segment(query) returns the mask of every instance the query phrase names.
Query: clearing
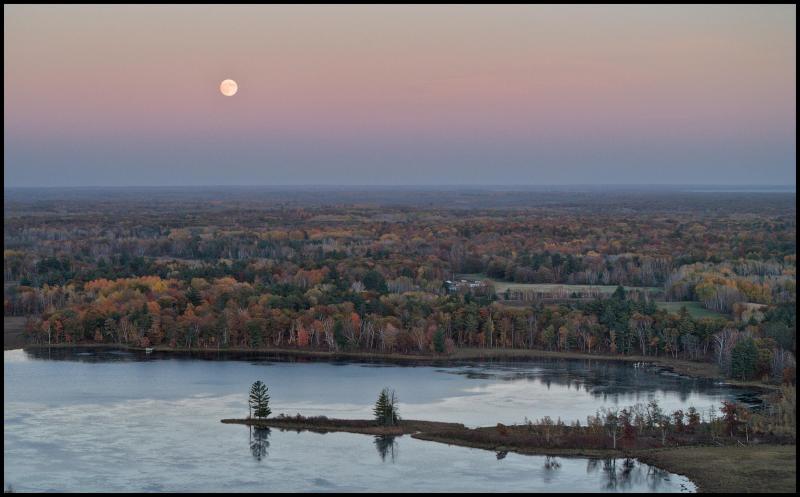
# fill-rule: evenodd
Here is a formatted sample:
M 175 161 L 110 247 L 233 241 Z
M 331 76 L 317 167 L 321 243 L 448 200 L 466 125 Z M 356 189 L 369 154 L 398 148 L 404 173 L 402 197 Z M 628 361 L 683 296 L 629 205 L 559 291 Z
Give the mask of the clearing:
M 681 307 L 685 306 L 690 315 L 695 319 L 708 317 L 713 318 L 726 318 L 726 315 L 715 311 L 704 308 L 701 303 L 693 301 L 680 301 L 678 302 L 656 302 L 657 307 L 660 309 L 664 309 L 672 313 L 679 313 Z
M 531 290 L 544 293 L 554 293 L 564 290 L 570 293 L 575 292 L 597 292 L 611 295 L 616 289 L 618 285 L 596 285 L 576 284 L 544 283 L 540 284 L 532 283 L 519 283 L 509 282 L 493 279 L 480 274 L 459 274 L 454 277 L 457 279 L 476 280 L 480 281 L 487 280 L 491 282 L 495 288 L 495 292 L 499 294 L 505 292 L 506 289 L 523 291 L 527 290 Z M 644 290 L 650 292 L 662 292 L 664 289 L 657 287 L 633 287 L 625 286 L 625 291 L 638 290 Z

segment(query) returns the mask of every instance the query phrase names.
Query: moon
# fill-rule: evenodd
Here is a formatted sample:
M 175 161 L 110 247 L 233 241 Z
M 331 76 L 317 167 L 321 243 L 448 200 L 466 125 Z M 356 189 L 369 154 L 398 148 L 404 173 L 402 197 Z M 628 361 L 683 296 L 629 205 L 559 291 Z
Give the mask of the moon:
M 238 90 L 238 85 L 235 81 L 230 79 L 225 79 L 227 80 L 222 81 L 220 85 L 220 90 L 223 95 L 228 96 L 232 96 L 236 94 Z

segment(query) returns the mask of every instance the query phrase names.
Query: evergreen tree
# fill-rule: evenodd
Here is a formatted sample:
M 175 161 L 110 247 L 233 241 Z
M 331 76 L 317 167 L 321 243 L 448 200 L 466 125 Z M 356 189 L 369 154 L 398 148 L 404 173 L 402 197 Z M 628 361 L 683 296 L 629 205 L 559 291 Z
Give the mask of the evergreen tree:
M 680 318 L 678 324 L 678 329 L 681 336 L 692 334 L 694 333 L 696 328 L 693 320 L 689 314 L 685 306 L 682 306 L 681 310 L 679 314 Z
M 745 338 L 737 343 L 734 347 L 731 353 L 731 373 L 734 378 L 739 378 L 746 380 L 752 377 L 756 370 L 758 359 L 758 350 L 752 338 Z
M 688 408 L 686 415 L 687 417 L 687 428 L 690 433 L 694 433 L 699 426 L 701 422 L 701 418 L 700 414 L 694 406 Z
M 795 343 L 795 330 L 786 325 L 784 322 L 768 322 L 764 324 L 764 333 L 765 337 L 774 339 L 779 346 L 787 350 L 794 350 L 795 348 L 794 341 Z
M 348 342 L 344 332 L 344 326 L 343 322 L 339 319 L 337 319 L 334 324 L 334 338 L 339 348 L 344 348 L 347 346 Z
M 388 293 L 387 285 L 383 276 L 378 272 L 374 270 L 369 270 L 364 276 L 362 282 L 367 290 L 375 291 L 382 294 Z
M 478 328 L 479 324 L 477 317 L 477 310 L 472 306 L 467 308 L 464 318 L 464 329 L 467 334 L 470 335 L 476 332 Z M 465 303 L 468 304 L 467 299 L 471 294 L 465 294 Z
M 441 328 L 436 331 L 434 335 L 433 340 L 435 351 L 438 353 L 445 353 L 445 339 L 444 332 Z
M 258 380 L 251 387 L 249 399 L 249 406 L 257 418 L 266 418 L 271 414 L 271 410 L 269 407 L 269 402 L 270 398 L 267 392 L 268 389 L 264 383 Z
M 255 348 L 263 346 L 264 342 L 264 338 L 261 323 L 260 321 L 252 320 L 247 323 L 246 328 L 250 337 L 250 343 L 251 347 Z
M 153 319 L 149 312 L 149 310 L 146 303 L 142 303 L 139 320 L 138 318 L 137 323 L 143 330 L 147 330 L 151 327 Z
M 194 306 L 198 306 L 202 300 L 200 295 L 198 291 L 192 286 L 190 286 L 188 292 L 187 290 L 186 296 L 187 300 Z
M 384 388 L 379 395 L 375 405 L 374 412 L 375 418 L 378 424 L 386 426 L 392 426 L 397 424 L 399 420 L 396 404 L 397 401 L 396 396 L 394 391 L 388 388 Z
M 385 424 L 385 414 L 387 411 L 388 401 L 388 397 L 387 390 L 385 387 L 380 393 L 375 405 L 374 412 L 373 410 L 376 421 L 380 424 Z

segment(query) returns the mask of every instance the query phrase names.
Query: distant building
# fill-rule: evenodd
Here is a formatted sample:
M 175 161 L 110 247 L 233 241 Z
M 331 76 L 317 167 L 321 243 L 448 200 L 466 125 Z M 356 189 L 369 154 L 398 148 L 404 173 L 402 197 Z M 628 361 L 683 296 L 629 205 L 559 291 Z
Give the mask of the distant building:
M 480 281 L 461 279 L 459 280 L 446 280 L 445 284 L 449 292 L 457 292 L 461 290 L 469 290 L 478 288 L 482 287 L 482 283 Z

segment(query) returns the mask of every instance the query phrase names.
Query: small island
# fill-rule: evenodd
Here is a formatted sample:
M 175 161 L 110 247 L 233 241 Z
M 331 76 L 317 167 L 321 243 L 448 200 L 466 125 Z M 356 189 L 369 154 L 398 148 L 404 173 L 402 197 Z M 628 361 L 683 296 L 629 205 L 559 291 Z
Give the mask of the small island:
M 395 425 L 383 425 L 369 419 L 342 419 L 330 418 L 323 416 L 308 417 L 299 415 L 293 416 L 281 415 L 277 417 L 262 419 L 255 418 L 237 419 L 222 419 L 221 423 L 232 424 L 241 424 L 258 428 L 277 428 L 285 430 L 310 431 L 319 433 L 336 432 L 346 432 L 373 435 L 391 436 L 410 435 L 414 436 L 422 434 L 436 433 L 448 431 L 470 430 L 462 424 L 431 421 L 413 420 L 401 420 Z

